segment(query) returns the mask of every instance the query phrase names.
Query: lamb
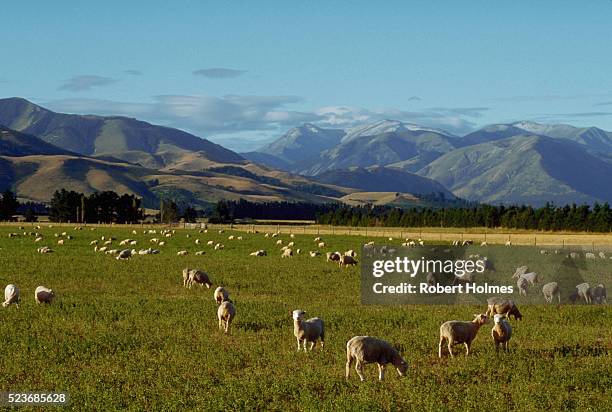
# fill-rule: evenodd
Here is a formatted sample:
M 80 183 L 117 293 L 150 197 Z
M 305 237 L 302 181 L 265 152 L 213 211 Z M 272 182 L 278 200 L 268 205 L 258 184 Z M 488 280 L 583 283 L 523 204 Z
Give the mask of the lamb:
M 229 237 L 228 235 L 228 240 L 234 240 L 235 238 L 235 236 L 234 235 L 230 235 Z
M 3 307 L 7 307 L 11 304 L 15 304 L 19 308 L 20 290 L 15 284 L 10 284 L 5 287 L 4 296 L 4 301 L 2 304 Z
M 250 256 L 267 256 L 267 252 L 264 250 L 260 250 L 250 253 Z
M 220 286 L 215 289 L 213 296 L 217 304 L 221 304 L 222 302 L 230 300 L 229 299 L 229 294 L 226 289 Z
M 522 320 L 522 316 L 519 310 L 514 301 L 503 298 L 497 297 L 492 297 L 487 299 L 488 307 L 486 314 L 489 316 L 493 316 L 496 314 L 504 314 L 508 319 L 511 314 L 517 320 Z
M 183 278 L 185 278 L 185 270 L 188 274 L 187 284 L 190 289 L 193 284 L 197 283 L 201 286 L 205 285 L 209 289 L 213 284 L 209 277 L 207 273 L 196 269 L 188 270 L 190 269 L 183 269 Z
M 517 281 L 517 286 L 519 290 L 519 294 L 527 296 L 527 292 L 529 284 L 528 280 L 526 278 L 522 277 L 520 277 Z
M 350 371 L 353 361 L 355 361 L 355 369 L 361 381 L 365 381 L 365 377 L 363 373 L 363 365 L 367 363 L 377 363 L 379 368 L 379 381 L 384 380 L 385 368 L 386 364 L 392 364 L 396 369 L 400 377 L 404 377 L 408 369 L 408 364 L 395 348 L 389 342 L 370 336 L 355 336 L 348 341 L 346 345 L 346 354 L 347 358 L 345 376 L 349 380 Z
M 603 284 L 599 284 L 591 289 L 591 297 L 593 302 L 597 304 L 607 304 L 607 292 L 605 287 Z
M 217 311 L 217 315 L 219 324 L 219 329 L 224 331 L 224 333 L 228 334 L 230 325 L 236 314 L 236 309 L 234 305 L 229 301 L 225 301 L 220 304 Z
M 323 320 L 317 317 L 304 320 L 305 312 L 299 309 L 293 311 L 292 314 L 294 321 L 294 335 L 297 341 L 297 350 L 300 351 L 300 347 L 303 341 L 303 347 L 304 351 L 307 351 L 307 342 L 311 343 L 310 348 L 311 352 L 316 344 L 317 340 L 321 340 L 321 350 L 324 346 L 324 324 Z
M 545 299 L 547 303 L 552 303 L 553 297 L 556 295 L 558 298 L 558 302 L 561 303 L 561 297 L 560 290 L 558 286 L 557 282 L 549 282 L 543 286 L 542 291 L 543 294 Z
M 453 320 L 443 323 L 440 328 L 439 355 L 440 359 L 442 356 L 442 347 L 443 343 L 447 342 L 450 355 L 454 357 L 452 350 L 452 345 L 464 343 L 466 350 L 466 356 L 469 356 L 470 347 L 480 327 L 489 321 L 486 314 L 476 314 L 474 320 L 470 322 Z
M 497 351 L 500 346 L 507 351 L 508 349 L 508 343 L 512 335 L 512 328 L 510 324 L 506 319 L 504 315 L 500 314 L 496 314 L 494 317 L 494 325 L 492 329 L 491 334 Z
M 320 255 L 322 254 L 318 251 L 309 251 L 310 258 L 311 257 L 315 257 Z
M 177 252 L 177 256 L 184 256 L 188 255 L 188 251 L 186 250 L 182 250 Z
M 584 298 L 585 302 L 588 304 L 592 303 L 592 290 L 589 284 L 585 282 L 576 286 L 577 294 L 578 297 L 580 297 Z
M 326 258 L 328 262 L 331 261 L 339 261 L 340 259 L 340 254 L 337 252 L 327 252 L 326 254 Z
M 122 249 L 116 257 L 117 260 L 126 260 L 132 257 L 132 251 L 129 249 L 124 249 L 123 251 Z
M 35 290 L 35 300 L 38 304 L 45 303 L 50 304 L 55 296 L 55 294 L 53 290 L 45 287 L 43 286 L 38 286 Z
M 288 248 L 283 251 L 281 257 L 283 258 L 287 258 L 285 257 L 291 258 L 293 255 L 293 250 L 289 248 Z
M 64 245 L 65 241 L 64 239 L 61 239 L 57 241 L 57 245 Z
M 352 256 L 344 255 L 342 256 L 340 256 L 339 263 L 340 266 L 353 266 L 357 264 L 357 262 Z

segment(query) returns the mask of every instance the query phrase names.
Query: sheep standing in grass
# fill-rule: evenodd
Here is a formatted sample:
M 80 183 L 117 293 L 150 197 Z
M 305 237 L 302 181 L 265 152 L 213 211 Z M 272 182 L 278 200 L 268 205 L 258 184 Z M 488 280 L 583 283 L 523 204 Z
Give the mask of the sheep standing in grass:
M 344 255 L 342 256 L 340 256 L 339 263 L 340 266 L 344 266 L 345 267 L 349 266 L 353 266 L 357 264 L 357 262 L 352 256 Z
M 519 294 L 527 296 L 527 292 L 529 284 L 528 280 L 522 277 L 520 277 L 517 281 L 517 286 L 519 290 Z
M 318 248 L 325 248 L 326 245 L 325 242 L 319 242 L 318 244 Z
M 188 255 L 188 251 L 186 250 L 182 250 L 177 252 L 177 256 L 184 256 Z
M 236 309 L 234 305 L 229 301 L 224 301 L 219 305 L 217 312 L 217 316 L 219 324 L 219 329 L 224 331 L 224 333 L 228 334 L 230 325 L 234 318 L 236 314 Z
M 291 258 L 293 255 L 293 250 L 289 248 L 283 250 L 281 257 L 284 258 Z
M 505 315 L 497 314 L 494 317 L 494 325 L 491 334 L 497 351 L 501 345 L 506 352 L 508 349 L 508 343 L 512 335 L 512 328 L 509 322 L 506 320 Z
M 526 273 L 521 275 L 520 278 L 523 278 L 529 282 L 529 284 L 534 285 L 534 284 L 539 282 L 539 279 L 537 273 L 533 272 L 529 272 L 531 273 Z
M 262 256 L 266 256 L 267 254 L 268 253 L 264 250 L 260 250 L 250 253 L 250 256 L 258 256 L 258 257 Z
M 15 304 L 18 308 L 19 305 L 20 291 L 18 287 L 13 284 L 10 284 L 5 287 L 4 294 L 4 301 L 2 304 L 3 307 L 7 307 L 11 304 Z
M 116 257 L 117 260 L 125 260 L 130 259 L 132 255 L 132 251 L 129 249 L 124 249 L 126 250 L 121 250 L 117 256 Z
M 561 297 L 560 290 L 558 286 L 557 282 L 549 282 L 543 286 L 542 291 L 543 294 L 545 299 L 547 303 L 552 303 L 553 297 L 556 296 L 558 297 L 558 302 L 561 303 Z
M 320 255 L 321 253 L 318 251 L 309 251 L 310 258 L 311 257 L 315 257 Z
M 201 286 L 205 285 L 209 289 L 213 284 L 209 277 L 209 275 L 201 270 L 194 269 L 192 270 L 188 270 L 188 282 L 187 282 L 189 289 L 193 285 L 197 283 Z
M 591 293 L 592 301 L 597 304 L 607 304 L 607 293 L 606 288 L 603 284 L 599 284 L 591 289 Z
M 217 304 L 221 304 L 222 302 L 230 300 L 229 299 L 229 295 L 228 291 L 224 288 L 220 286 L 216 288 L 213 295 L 215 300 Z
M 355 336 L 348 341 L 346 345 L 346 353 L 347 359 L 345 371 L 345 376 L 347 380 L 350 375 L 350 370 L 353 362 L 355 362 L 355 369 L 361 381 L 366 380 L 362 370 L 365 363 L 377 363 L 379 368 L 379 381 L 384 380 L 385 368 L 386 364 L 392 364 L 396 369 L 400 376 L 405 376 L 408 366 L 407 362 L 391 344 L 386 341 L 374 337 L 366 336 Z
M 448 349 L 451 357 L 454 357 L 452 350 L 452 345 L 464 343 L 466 350 L 466 356 L 468 356 L 472 342 L 475 338 L 480 327 L 489 321 L 486 314 L 477 314 L 472 322 L 464 321 L 460 321 L 454 320 L 443 323 L 440 328 L 439 353 L 439 357 L 442 358 L 442 347 L 445 342 L 448 344 Z
M 38 286 L 35 290 L 35 301 L 39 304 L 43 303 L 47 303 L 50 304 L 55 296 L 55 294 L 53 290 L 45 287 L 43 286 Z
M 515 272 L 512 276 L 513 279 L 517 279 L 519 278 L 526 273 L 527 273 L 528 269 L 528 266 L 520 266 L 522 267 L 518 267 Z
M 317 317 L 306 320 L 304 320 L 305 312 L 301 310 L 294 310 L 292 314 L 294 321 L 294 335 L 297 340 L 297 349 L 299 352 L 302 341 L 304 351 L 307 351 L 307 342 L 311 342 L 310 349 L 311 351 L 316 344 L 317 340 L 321 340 L 321 350 L 324 346 L 324 324 L 323 320 Z
M 328 262 L 331 261 L 339 261 L 340 259 L 340 254 L 337 252 L 327 252 L 326 254 L 326 258 Z
M 493 316 L 496 314 L 504 314 L 508 319 L 512 315 L 517 320 L 521 320 L 522 316 L 519 310 L 514 301 L 507 299 L 499 297 L 492 297 L 487 299 L 488 307 L 486 314 L 489 316 Z
M 589 284 L 585 282 L 576 286 L 577 294 L 578 298 L 583 298 L 587 304 L 593 303 L 592 302 L 592 290 Z

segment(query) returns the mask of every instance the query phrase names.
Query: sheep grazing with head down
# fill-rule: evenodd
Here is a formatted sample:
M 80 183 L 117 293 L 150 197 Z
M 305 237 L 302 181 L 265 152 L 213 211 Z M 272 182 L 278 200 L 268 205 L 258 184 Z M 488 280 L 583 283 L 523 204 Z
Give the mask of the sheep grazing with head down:
M 592 302 L 592 289 L 589 284 L 585 282 L 580 284 L 576 286 L 577 296 L 579 298 L 583 298 L 587 304 L 593 303 Z
M 50 304 L 54 298 L 55 294 L 53 290 L 45 287 L 43 286 L 38 286 L 35 290 L 35 300 L 38 304 L 45 303 Z
M 229 292 L 223 287 L 220 286 L 215 289 L 213 296 L 217 304 L 221 304 L 222 302 L 230 300 L 229 299 Z
M 307 351 L 307 342 L 311 342 L 310 349 L 311 351 L 316 344 L 316 342 L 320 339 L 322 350 L 324 346 L 324 339 L 325 333 L 323 320 L 317 317 L 306 320 L 304 318 L 306 313 L 301 310 L 293 310 L 292 315 L 294 322 L 294 335 L 297 340 L 297 350 L 300 351 L 302 342 L 304 351 Z
M 340 260 L 340 253 L 336 252 L 327 252 L 326 254 L 326 258 L 328 262 L 331 261 L 335 261 L 339 262 Z
M 283 251 L 281 255 L 282 258 L 291 258 L 293 255 L 293 250 L 289 248 L 288 248 L 284 250 Z
M 591 289 L 591 295 L 593 303 L 600 304 L 607 304 L 607 292 L 606 288 L 603 284 L 599 284 Z
M 3 307 L 7 307 L 11 304 L 15 304 L 17 307 L 19 306 L 20 292 L 19 288 L 15 284 L 10 284 L 5 287 L 4 294 L 4 301 L 2 304 Z
M 342 266 L 346 267 L 349 266 L 353 266 L 357 264 L 358 263 L 352 256 L 346 255 L 341 255 L 339 261 L 339 265 Z
M 475 338 L 480 327 L 489 321 L 486 314 L 476 314 L 473 321 L 461 321 L 453 320 L 443 323 L 440 328 L 439 353 L 439 357 L 442 358 L 442 348 L 445 341 L 448 345 L 448 349 L 451 357 L 454 357 L 451 346 L 463 343 L 466 348 L 466 356 L 469 355 L 471 344 Z
M 184 286 L 191 288 L 195 283 L 200 284 L 200 286 L 206 285 L 209 290 L 213 284 L 209 277 L 207 273 L 197 269 L 191 269 L 187 268 L 183 270 L 183 274 Z
M 236 309 L 232 302 L 228 301 L 223 301 L 219 306 L 217 311 L 217 315 L 219 327 L 219 329 L 225 331 L 223 332 L 227 334 L 229 332 L 229 328 L 231 323 L 235 317 L 236 313 Z
M 547 303 L 552 303 L 553 297 L 557 296 L 559 304 L 560 302 L 561 304 L 561 296 L 559 287 L 557 283 L 558 282 L 549 282 L 543 286 L 542 291 L 543 294 L 545 299 Z
M 522 320 L 522 315 L 519 310 L 514 301 L 505 298 L 497 297 L 492 297 L 487 299 L 488 306 L 486 314 L 489 316 L 493 316 L 496 314 L 504 314 L 508 319 L 512 315 L 517 320 Z
M 519 290 L 519 294 L 527 296 L 528 286 L 529 288 L 529 283 L 527 279 L 523 277 L 520 277 L 517 281 L 517 286 Z
M 507 351 L 508 349 L 508 343 L 512 335 L 512 328 L 510 324 L 506 319 L 505 315 L 500 314 L 496 314 L 494 317 L 494 325 L 491 334 L 497 351 L 500 346 Z
M 408 366 L 407 362 L 389 342 L 370 336 L 355 336 L 348 341 L 346 345 L 346 353 L 347 359 L 345 373 L 346 380 L 349 378 L 352 363 L 355 362 L 355 369 L 361 381 L 365 380 L 363 369 L 364 364 L 371 363 L 377 363 L 379 368 L 379 381 L 384 380 L 385 368 L 386 364 L 392 364 L 396 369 L 400 376 L 405 376 Z

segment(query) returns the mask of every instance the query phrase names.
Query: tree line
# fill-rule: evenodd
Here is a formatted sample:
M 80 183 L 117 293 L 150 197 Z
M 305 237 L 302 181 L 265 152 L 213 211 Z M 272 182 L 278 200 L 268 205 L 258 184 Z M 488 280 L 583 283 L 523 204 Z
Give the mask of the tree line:
M 349 226 L 423 227 L 453 227 L 457 228 L 478 227 L 557 231 L 564 230 L 577 231 L 612 232 L 612 210 L 608 203 L 600 204 L 596 203 L 592 207 L 588 205 L 575 205 L 555 206 L 551 204 L 538 208 L 527 206 L 481 205 L 465 208 L 442 208 L 438 209 L 422 208 L 399 209 L 382 206 L 371 207 L 365 206 L 356 207 L 340 206 L 316 216 L 316 223 L 323 224 Z

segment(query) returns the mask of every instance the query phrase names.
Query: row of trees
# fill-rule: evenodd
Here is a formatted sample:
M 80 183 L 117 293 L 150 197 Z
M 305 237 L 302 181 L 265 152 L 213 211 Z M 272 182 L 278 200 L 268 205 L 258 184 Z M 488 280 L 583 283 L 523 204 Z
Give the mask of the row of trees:
M 224 200 L 218 201 L 213 210 L 210 220 L 213 223 L 217 223 L 230 222 L 236 219 L 245 219 L 249 218 L 254 219 L 285 220 L 315 220 L 316 216 L 333 210 L 337 207 L 333 204 L 318 204 L 302 202 L 269 202 L 261 203 L 251 202 L 241 199 L 238 201 L 232 201 Z
M 0 200 L 0 220 L 12 220 L 13 216 L 17 213 L 17 208 L 19 207 L 19 203 L 16 198 L 15 194 L 11 190 L 7 190 L 2 193 Z
M 91 223 L 135 223 L 143 219 L 144 213 L 141 207 L 141 200 L 135 196 L 127 194 L 119 195 L 113 191 L 95 192 L 88 196 L 82 193 L 62 189 L 55 192 L 51 200 L 49 208 L 49 220 L 56 222 Z
M 530 206 L 503 206 L 481 205 L 465 208 L 446 208 L 438 209 L 420 208 L 402 209 L 386 207 L 357 207 L 341 206 L 317 215 L 316 222 L 322 224 L 353 226 L 421 227 L 487 227 L 491 228 L 500 227 L 518 229 L 543 230 L 561 230 L 607 232 L 612 231 L 612 210 L 608 203 L 592 205 L 568 205 L 560 207 L 548 204 L 540 208 L 534 208 Z

